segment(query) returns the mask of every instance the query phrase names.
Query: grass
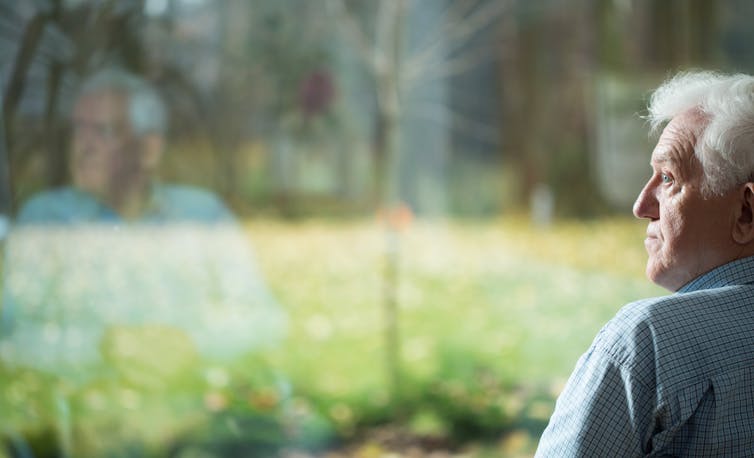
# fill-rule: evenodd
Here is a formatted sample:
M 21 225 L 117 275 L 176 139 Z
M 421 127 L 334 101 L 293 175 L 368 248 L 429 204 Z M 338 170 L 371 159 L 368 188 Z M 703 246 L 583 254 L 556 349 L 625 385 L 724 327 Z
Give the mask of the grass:
M 227 367 L 203 367 L 185 373 L 165 409 L 158 408 L 161 391 L 144 394 L 148 410 L 132 409 L 136 394 L 105 382 L 79 394 L 81 405 L 107 405 L 108 399 L 125 399 L 123 410 L 106 408 L 107 415 L 92 415 L 81 430 L 97 438 L 117 424 L 120 413 L 132 435 L 145 411 L 153 421 L 141 429 L 152 440 L 184 441 L 172 418 L 183 418 L 193 426 L 190 441 L 220 457 L 251 444 L 248 431 L 269 431 L 267 441 L 278 437 L 262 414 L 283 405 L 287 418 L 299 418 L 295 431 L 299 451 L 329 445 L 333 434 L 339 441 L 338 451 L 320 452 L 326 456 L 382 456 L 402 450 L 441 448 L 463 456 L 530 456 L 553 407 L 554 400 L 581 353 L 587 348 L 597 331 L 625 302 L 664 293 L 644 279 L 643 222 L 626 219 L 562 222 L 548 228 L 532 227 L 525 218 L 508 218 L 485 222 L 416 221 L 394 233 L 376 221 L 312 221 L 296 223 L 251 219 L 244 224 L 269 287 L 290 318 L 285 343 L 263 355 L 252 355 Z M 48 416 L 61 406 L 41 406 L 40 394 L 54 382 L 22 372 L 0 382 L 6 401 L 11 398 L 27 407 L 26 420 Z M 384 303 L 386 291 L 395 295 L 398 311 L 399 353 L 391 358 L 386 350 Z M 397 282 L 385 282 L 386 259 L 396 260 Z M 205 410 L 212 420 L 191 415 L 198 409 Z
M 372 412 L 391 408 L 383 329 L 384 268 L 389 247 L 397 251 L 399 279 L 395 286 L 399 310 L 401 385 L 399 396 L 410 406 L 408 427 L 425 433 L 449 436 L 508 434 L 522 450 L 530 450 L 553 407 L 554 400 L 580 354 L 585 351 L 597 331 L 625 302 L 664 293 L 644 279 L 643 222 L 625 219 L 584 222 L 562 222 L 550 228 L 533 228 L 525 219 L 514 218 L 482 223 L 418 222 L 392 238 L 379 224 L 311 222 L 293 226 L 274 222 L 250 222 L 247 227 L 268 280 L 279 301 L 290 311 L 290 337 L 272 360 L 309 396 L 325 406 L 325 415 L 346 436 Z M 500 424 L 484 425 L 486 416 Z

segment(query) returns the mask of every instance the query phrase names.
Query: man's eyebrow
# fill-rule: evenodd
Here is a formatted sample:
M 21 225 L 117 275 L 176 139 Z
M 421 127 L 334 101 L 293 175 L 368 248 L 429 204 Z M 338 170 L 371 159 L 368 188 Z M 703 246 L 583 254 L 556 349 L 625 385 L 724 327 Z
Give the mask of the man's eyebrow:
M 650 165 L 654 166 L 655 165 L 664 165 L 669 164 L 675 166 L 679 165 L 679 161 L 671 156 L 667 155 L 662 155 L 658 157 L 653 157 L 650 161 Z
M 653 155 L 650 161 L 650 165 L 659 164 L 663 165 L 668 164 L 675 166 L 680 167 L 685 163 L 680 158 L 680 153 L 672 148 L 666 148 L 660 151 Z

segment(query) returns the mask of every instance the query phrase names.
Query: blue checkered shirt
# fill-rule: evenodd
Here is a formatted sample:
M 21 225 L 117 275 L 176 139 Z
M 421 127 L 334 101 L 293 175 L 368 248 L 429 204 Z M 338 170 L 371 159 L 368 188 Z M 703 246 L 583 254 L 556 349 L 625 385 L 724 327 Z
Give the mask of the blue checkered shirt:
M 598 334 L 588 351 L 582 356 L 559 398 L 553 415 L 540 441 L 536 457 L 640 457 L 644 456 L 709 457 L 754 457 L 754 256 L 723 265 L 695 279 L 673 295 L 643 300 L 626 305 Z

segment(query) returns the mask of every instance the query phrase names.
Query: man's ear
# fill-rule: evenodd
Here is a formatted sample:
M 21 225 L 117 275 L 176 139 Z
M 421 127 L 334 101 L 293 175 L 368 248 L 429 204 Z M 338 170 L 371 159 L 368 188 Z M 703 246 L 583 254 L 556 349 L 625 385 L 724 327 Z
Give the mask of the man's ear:
M 736 218 L 732 232 L 733 238 L 736 242 L 743 245 L 754 241 L 754 182 L 750 182 L 740 186 L 738 194 Z
M 142 145 L 142 166 L 145 170 L 154 171 L 157 169 L 162 158 L 164 146 L 164 140 L 162 135 L 155 133 L 151 133 L 141 137 Z

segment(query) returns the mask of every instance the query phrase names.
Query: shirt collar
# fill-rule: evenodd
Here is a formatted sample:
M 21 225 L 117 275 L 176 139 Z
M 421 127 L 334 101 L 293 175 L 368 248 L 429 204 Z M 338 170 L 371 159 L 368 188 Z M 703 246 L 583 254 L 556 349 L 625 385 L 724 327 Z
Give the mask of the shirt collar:
M 698 277 L 685 285 L 676 292 L 681 293 L 691 292 L 706 289 L 717 288 L 732 285 L 738 285 L 750 283 L 754 283 L 754 256 L 733 261 L 718 267 Z
M 88 211 L 93 219 L 104 221 L 114 221 L 125 222 L 122 216 L 116 212 L 113 208 L 101 201 L 91 194 L 76 188 L 72 188 L 77 197 L 80 202 L 90 202 Z M 160 217 L 164 207 L 165 196 L 162 187 L 159 183 L 155 182 L 151 186 L 150 192 L 143 212 L 132 221 L 144 221 Z

